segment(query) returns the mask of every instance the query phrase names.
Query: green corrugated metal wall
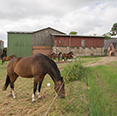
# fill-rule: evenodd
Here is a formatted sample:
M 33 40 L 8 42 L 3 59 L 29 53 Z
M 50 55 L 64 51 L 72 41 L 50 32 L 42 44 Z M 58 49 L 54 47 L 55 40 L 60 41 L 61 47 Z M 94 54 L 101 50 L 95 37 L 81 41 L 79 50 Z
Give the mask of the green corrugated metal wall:
M 32 55 L 32 34 L 30 33 L 12 33 L 8 32 L 8 43 L 7 47 L 8 45 L 7 52 L 7 56 L 13 55 L 14 54 L 18 57 L 27 57 Z

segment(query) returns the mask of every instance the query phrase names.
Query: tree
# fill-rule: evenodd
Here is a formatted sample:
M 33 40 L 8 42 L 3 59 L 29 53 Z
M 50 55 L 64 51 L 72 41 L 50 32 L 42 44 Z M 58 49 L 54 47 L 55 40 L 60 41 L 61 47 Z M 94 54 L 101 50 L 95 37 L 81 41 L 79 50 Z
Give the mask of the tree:
M 68 34 L 72 35 L 70 34 L 74 35 L 77 35 L 77 32 L 76 31 L 72 31 Z
M 110 34 L 109 32 L 102 35 L 103 36 L 105 37 L 105 40 L 110 39 L 111 39 Z
M 111 27 L 110 35 L 113 36 L 117 35 L 117 23 L 114 23 L 112 29 Z

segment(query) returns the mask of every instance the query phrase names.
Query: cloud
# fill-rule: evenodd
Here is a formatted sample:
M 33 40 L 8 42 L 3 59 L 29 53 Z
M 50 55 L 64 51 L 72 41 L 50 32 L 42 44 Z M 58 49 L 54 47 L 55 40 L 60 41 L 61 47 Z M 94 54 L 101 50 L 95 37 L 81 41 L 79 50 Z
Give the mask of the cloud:
M 68 33 L 71 31 L 76 31 L 81 35 L 88 35 L 96 33 L 96 34 L 101 35 L 106 32 L 110 31 L 111 27 L 112 27 L 113 23 L 117 22 L 117 16 L 114 11 L 117 11 L 117 5 L 116 7 L 117 1 L 115 0 L 81 0 L 58 0 L 45 0 L 41 1 L 35 0 L 7 0 L 0 0 L 0 39 L 4 40 L 5 42 L 5 46 L 7 46 L 7 31 L 34 31 L 48 27 L 52 27 L 61 31 Z

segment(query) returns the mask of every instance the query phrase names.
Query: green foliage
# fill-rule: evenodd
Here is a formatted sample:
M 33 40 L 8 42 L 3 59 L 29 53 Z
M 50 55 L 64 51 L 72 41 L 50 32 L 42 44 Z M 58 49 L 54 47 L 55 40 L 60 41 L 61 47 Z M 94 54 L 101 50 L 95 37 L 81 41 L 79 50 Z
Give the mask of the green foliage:
M 103 33 L 105 34 L 101 35 L 105 37 L 105 40 L 110 39 L 112 38 L 110 37 L 111 36 L 109 31 L 108 33 L 107 33 Z
M 112 35 L 110 36 L 114 36 L 117 35 L 117 23 L 114 23 L 112 28 L 111 29 L 110 34 Z
M 76 35 L 79 34 L 75 31 L 72 31 L 68 34 L 72 35 L 70 34 L 74 35 Z
M 76 61 L 75 63 L 70 63 L 63 69 L 61 73 L 64 78 L 65 81 L 69 82 L 69 81 L 82 80 L 80 79 L 84 77 L 83 76 L 85 69 L 80 61 Z

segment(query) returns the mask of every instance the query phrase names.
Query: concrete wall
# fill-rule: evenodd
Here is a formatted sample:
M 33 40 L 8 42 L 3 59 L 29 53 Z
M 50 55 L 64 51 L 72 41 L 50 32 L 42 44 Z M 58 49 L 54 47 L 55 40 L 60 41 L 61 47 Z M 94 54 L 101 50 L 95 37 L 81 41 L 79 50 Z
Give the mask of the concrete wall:
M 59 47 L 53 46 L 55 47 L 52 47 L 53 52 L 57 53 L 62 52 L 63 53 L 67 53 L 71 51 L 73 52 L 75 56 L 89 56 L 100 55 L 104 55 L 104 47 Z

